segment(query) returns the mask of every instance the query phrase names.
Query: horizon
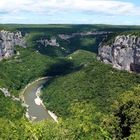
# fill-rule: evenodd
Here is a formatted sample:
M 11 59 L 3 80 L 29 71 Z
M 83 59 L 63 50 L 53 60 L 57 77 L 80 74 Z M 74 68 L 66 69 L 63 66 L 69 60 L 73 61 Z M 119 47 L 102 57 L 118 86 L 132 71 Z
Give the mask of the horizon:
M 104 25 L 102 26 L 140 26 L 140 25 L 135 24 L 137 25 L 132 24 L 132 25 L 127 24 L 129 25 L 125 24 L 102 24 L 104 23 L 99 24 L 101 23 L 97 24 L 92 23 L 94 24 L 88 24 L 84 23 L 86 24 L 82 23 L 81 24 L 79 23 L 0 23 L 0 25 L 12 25 L 10 26 L 15 25 L 85 25 L 83 26 L 89 25 L 87 26 L 91 25 L 89 26 L 95 26 L 95 25 L 100 26 Z
M 49 1 L 43 0 L 12 0 L 14 1 L 6 0 L 1 0 L 0 5 L 0 24 L 71 24 L 75 25 L 80 24 L 85 25 L 89 24 L 90 25 L 96 24 L 111 25 L 136 25 L 134 26 L 140 25 L 140 20 L 138 20 L 140 15 L 140 1 L 136 0 L 82 0 L 47 0 Z

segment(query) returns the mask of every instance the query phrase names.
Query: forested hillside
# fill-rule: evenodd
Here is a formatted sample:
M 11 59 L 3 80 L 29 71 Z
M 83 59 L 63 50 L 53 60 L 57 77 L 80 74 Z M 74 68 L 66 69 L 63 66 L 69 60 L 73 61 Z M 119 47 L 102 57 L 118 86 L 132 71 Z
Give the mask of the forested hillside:
M 15 46 L 15 54 L 12 58 L 0 60 L 0 88 L 7 88 L 12 97 L 5 97 L 3 93 L 0 90 L 0 139 L 5 140 L 9 139 L 20 140 L 29 139 L 34 140 L 113 140 L 127 139 L 130 140 L 139 140 L 140 130 L 140 93 L 140 76 L 135 73 L 131 73 L 124 71 L 113 69 L 111 65 L 106 65 L 98 60 L 97 59 L 99 45 L 103 40 L 109 43 L 115 34 L 125 34 L 133 30 L 133 32 L 138 32 L 139 26 L 122 26 L 100 25 L 0 25 L 0 29 L 9 30 L 12 32 L 21 31 L 24 36 L 26 34 L 27 48 L 22 48 L 19 46 Z M 35 123 L 28 120 L 25 116 L 26 109 L 22 105 L 22 101 L 13 100 L 12 95 L 19 97 L 25 86 L 31 82 L 43 76 L 50 76 L 52 77 L 45 85 L 41 93 L 41 97 L 46 108 L 53 111 L 58 117 L 58 123 L 51 120 L 47 120 Z M 97 34 L 93 34 L 94 31 Z

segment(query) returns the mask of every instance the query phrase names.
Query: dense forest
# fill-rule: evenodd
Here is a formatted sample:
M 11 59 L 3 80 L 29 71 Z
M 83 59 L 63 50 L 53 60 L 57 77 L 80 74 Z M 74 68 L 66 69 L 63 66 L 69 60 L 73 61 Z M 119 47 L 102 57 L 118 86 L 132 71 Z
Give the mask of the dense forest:
M 106 38 L 110 42 L 115 34 L 125 34 L 129 32 L 133 33 L 138 32 L 139 26 L 122 26 L 100 25 L 0 25 L 0 29 L 8 30 L 14 32 L 21 31 L 23 35 L 27 34 L 26 38 L 27 42 L 27 48 L 22 48 L 18 46 L 15 46 L 16 53 L 14 57 L 0 61 L 0 88 L 7 88 L 12 95 L 19 97 L 21 92 L 27 84 L 41 77 L 48 76 L 52 77 L 45 85 L 42 91 L 41 97 L 46 108 L 53 111 L 58 117 L 58 124 L 52 120 L 47 120 L 33 123 L 25 117 L 25 108 L 21 105 L 21 101 L 15 101 L 10 97 L 5 97 L 0 90 L 0 122 L 1 126 L 0 131 L 0 139 L 5 140 L 24 140 L 28 139 L 43 140 L 122 140 L 139 140 L 140 132 L 140 85 L 140 76 L 135 73 L 131 73 L 114 69 L 110 65 L 106 65 L 97 60 L 98 47 L 103 39 Z M 66 34 L 71 35 L 72 33 L 87 32 L 90 31 L 103 31 L 112 32 L 107 38 L 106 35 L 97 35 L 77 36 L 68 40 L 61 40 L 58 36 L 58 34 Z M 45 47 L 36 40 L 49 39 L 55 36 L 60 46 L 64 48 L 64 51 L 61 48 L 49 46 Z

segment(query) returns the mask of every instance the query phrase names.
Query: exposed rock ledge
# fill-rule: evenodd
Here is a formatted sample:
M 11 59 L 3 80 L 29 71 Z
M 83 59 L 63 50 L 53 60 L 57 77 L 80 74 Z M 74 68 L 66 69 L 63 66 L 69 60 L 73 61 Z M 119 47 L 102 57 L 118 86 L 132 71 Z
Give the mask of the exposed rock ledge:
M 0 88 L 0 90 L 4 95 L 6 97 L 12 97 L 10 98 L 14 101 L 20 101 L 20 98 L 18 98 L 10 94 L 11 93 L 7 90 L 9 89 L 4 88 Z
M 13 48 L 17 45 L 25 48 L 26 47 L 26 43 L 25 39 L 22 35 L 21 32 L 16 32 L 16 33 L 3 30 L 1 31 L 0 32 L 0 60 L 1 60 L 5 58 L 6 59 L 13 56 L 15 53 L 15 48 Z
M 110 44 L 103 45 L 103 42 L 101 45 L 99 49 L 99 51 L 98 58 L 102 61 L 107 64 L 112 64 L 114 68 L 116 68 L 120 70 L 125 70 L 129 71 L 140 72 L 140 36 L 130 35 L 124 35 L 120 36 L 116 36 L 112 44 L 108 45 Z
M 37 40 L 38 43 L 42 43 L 40 44 L 46 47 L 49 46 L 60 47 L 60 45 L 57 41 L 55 37 L 53 37 L 49 40 L 50 39 L 45 39 Z

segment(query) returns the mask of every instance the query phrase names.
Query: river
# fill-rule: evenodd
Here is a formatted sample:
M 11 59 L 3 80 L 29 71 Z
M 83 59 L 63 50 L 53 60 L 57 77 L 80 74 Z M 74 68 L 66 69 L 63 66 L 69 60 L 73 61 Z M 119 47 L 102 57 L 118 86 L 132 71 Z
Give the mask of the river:
M 34 118 L 34 121 L 39 121 L 48 119 L 52 119 L 52 118 L 49 114 L 47 109 L 42 105 L 44 104 L 38 104 L 34 101 L 38 98 L 37 97 L 36 93 L 39 88 L 44 84 L 46 83 L 48 79 L 46 77 L 45 79 L 41 79 L 34 82 L 28 86 L 27 87 L 24 91 L 23 94 L 25 104 L 29 106 L 28 107 L 27 112 L 30 117 L 31 119 L 31 117 Z

